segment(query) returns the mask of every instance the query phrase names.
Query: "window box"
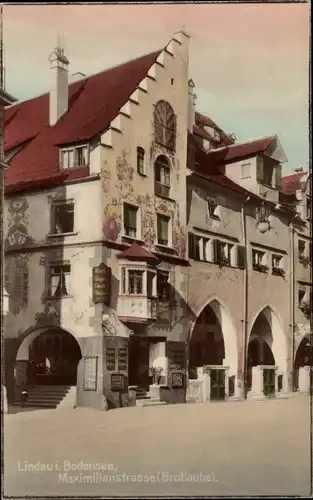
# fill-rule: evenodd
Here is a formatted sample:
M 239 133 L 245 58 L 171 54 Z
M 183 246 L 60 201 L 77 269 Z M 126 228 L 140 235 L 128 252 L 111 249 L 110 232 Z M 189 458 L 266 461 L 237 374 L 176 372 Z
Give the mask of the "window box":
M 309 257 L 302 255 L 300 255 L 299 258 L 299 262 L 303 264 L 305 266 L 303 267 L 308 267 L 309 263 L 310 265 L 310 261 Z
M 274 268 L 276 267 L 272 268 L 272 274 L 275 275 L 284 277 L 286 273 L 285 272 L 284 270 L 280 268 Z
M 268 266 L 267 266 L 263 264 L 258 263 L 254 262 L 256 263 L 253 263 L 253 269 L 260 272 L 265 273 L 269 272 L 268 271 Z
M 309 317 L 311 313 L 310 301 L 302 301 L 300 305 L 300 309 L 306 317 Z

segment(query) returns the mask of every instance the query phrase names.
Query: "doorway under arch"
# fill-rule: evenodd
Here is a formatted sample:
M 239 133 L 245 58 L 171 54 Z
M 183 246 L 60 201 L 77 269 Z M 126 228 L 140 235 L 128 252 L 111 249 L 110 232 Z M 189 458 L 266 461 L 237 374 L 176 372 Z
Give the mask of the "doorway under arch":
M 282 389 L 282 381 L 281 377 L 287 377 L 287 353 L 286 342 L 284 332 L 279 320 L 272 308 L 267 306 L 259 312 L 252 325 L 249 338 L 247 353 L 247 378 L 246 382 L 247 386 L 247 391 L 251 390 L 252 384 L 252 368 L 259 365 L 278 366 L 278 376 L 280 377 L 279 388 Z
M 238 359 L 237 338 L 235 329 L 229 313 L 225 308 L 217 299 L 213 299 L 203 308 L 193 326 L 189 343 L 189 353 L 188 374 L 190 379 L 197 379 L 197 369 L 203 366 L 208 365 L 225 366 L 229 367 L 229 376 L 234 378 L 237 374 L 238 364 Z
M 299 369 L 307 366 L 312 367 L 313 358 L 312 347 L 313 346 L 312 341 L 312 336 L 306 335 L 302 340 L 299 345 L 297 350 L 294 362 L 294 375 L 293 386 L 294 384 L 293 390 L 297 391 L 299 388 Z M 311 385 L 312 383 L 312 377 L 311 379 Z
M 82 356 L 81 350 L 77 340 L 72 334 L 60 328 L 52 328 L 33 332 L 23 340 L 18 350 L 16 361 L 16 366 L 23 366 L 26 371 L 24 374 L 25 381 L 27 385 L 46 385 L 75 386 L 77 382 L 77 372 L 78 364 Z

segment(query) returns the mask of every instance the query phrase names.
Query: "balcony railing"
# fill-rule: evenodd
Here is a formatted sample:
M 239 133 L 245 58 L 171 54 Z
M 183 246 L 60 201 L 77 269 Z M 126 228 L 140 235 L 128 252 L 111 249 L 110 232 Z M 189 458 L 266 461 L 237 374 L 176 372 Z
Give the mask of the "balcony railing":
M 157 181 L 155 181 L 155 194 L 159 196 L 166 197 L 168 198 L 170 193 L 170 186 L 164 184 Z

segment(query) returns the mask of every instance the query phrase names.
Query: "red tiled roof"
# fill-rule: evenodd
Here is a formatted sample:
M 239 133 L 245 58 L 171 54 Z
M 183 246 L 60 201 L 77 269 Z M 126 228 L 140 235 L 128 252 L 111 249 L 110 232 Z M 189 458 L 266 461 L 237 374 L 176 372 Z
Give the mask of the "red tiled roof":
M 59 161 L 59 145 L 89 140 L 106 129 L 141 81 L 156 60 L 161 51 L 158 51 L 110 69 L 69 85 L 69 110 L 54 127 L 49 127 L 49 93 L 16 105 L 5 111 L 5 152 L 9 151 L 18 146 L 26 143 L 22 150 L 14 157 L 5 173 L 5 183 L 7 191 L 14 191 L 16 186 L 29 185 L 36 182 L 56 182 L 60 180 Z M 61 176 L 64 180 L 76 175 L 73 171 Z M 88 170 L 79 172 L 82 177 L 88 175 Z
M 194 173 L 192 174 L 202 178 L 238 193 L 245 196 L 249 196 L 255 199 L 260 200 L 261 198 L 253 193 L 245 189 L 233 181 L 228 177 L 224 174 L 220 172 L 214 164 L 210 160 L 210 153 L 205 152 L 199 148 L 196 148 L 195 155 L 195 163 L 196 167 Z
M 131 260 L 138 260 L 145 261 L 158 260 L 157 257 L 144 247 L 136 243 L 133 243 L 130 247 L 125 250 L 117 255 L 117 258 L 121 258 Z
M 222 164 L 228 162 L 232 162 L 260 153 L 264 153 L 269 147 L 276 138 L 272 136 L 258 139 L 248 142 L 240 144 L 236 144 L 214 150 L 208 152 L 208 159 L 212 164 L 217 165 Z
M 295 192 L 301 188 L 300 182 L 302 177 L 306 175 L 308 173 L 304 171 L 302 171 L 286 176 L 282 177 L 281 182 L 280 190 L 282 194 L 287 195 L 293 195 L 297 193 Z
M 231 145 L 233 142 L 231 138 L 219 127 L 218 126 L 213 120 L 199 112 L 195 112 L 195 120 L 196 126 L 203 128 L 205 126 L 210 127 L 219 132 L 221 138 L 221 142 L 225 144 L 226 145 Z

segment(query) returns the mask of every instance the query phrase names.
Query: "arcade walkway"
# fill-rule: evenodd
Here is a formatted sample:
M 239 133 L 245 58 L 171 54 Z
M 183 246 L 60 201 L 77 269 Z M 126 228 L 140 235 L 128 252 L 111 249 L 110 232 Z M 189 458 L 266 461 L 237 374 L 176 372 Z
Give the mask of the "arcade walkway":
M 145 408 L 136 407 L 104 412 L 87 409 L 65 410 L 38 410 L 5 415 L 5 443 L 4 496 L 64 496 L 161 495 L 280 495 L 309 496 L 310 453 L 309 396 L 295 396 L 290 399 L 258 402 L 176 405 Z M 92 476 L 92 471 L 83 470 L 84 463 L 86 467 L 94 467 L 98 472 Z M 38 472 L 29 470 L 36 467 L 46 469 Z M 87 476 L 90 483 L 81 483 Z M 106 466 L 114 471 L 105 471 Z

